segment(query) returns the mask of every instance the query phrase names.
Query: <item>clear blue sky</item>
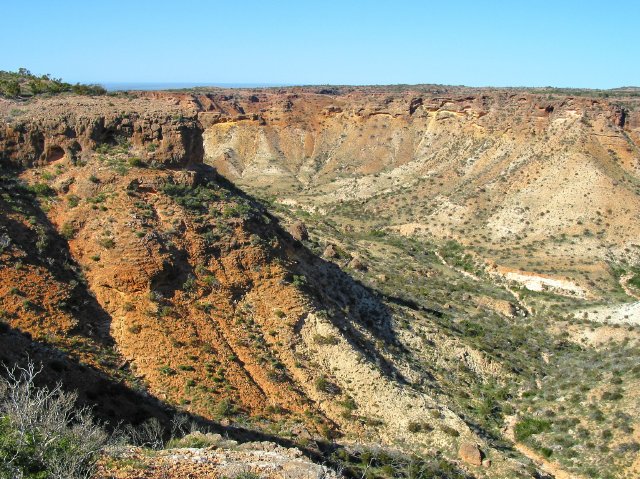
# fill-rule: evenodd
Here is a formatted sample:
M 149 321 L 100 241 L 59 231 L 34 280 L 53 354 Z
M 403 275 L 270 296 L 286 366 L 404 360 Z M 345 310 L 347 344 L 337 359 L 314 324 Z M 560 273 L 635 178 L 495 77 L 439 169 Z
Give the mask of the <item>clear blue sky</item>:
M 607 88 L 625 85 L 640 85 L 640 1 L 549 0 L 529 1 L 489 1 L 475 0 L 407 1 L 221 0 L 109 0 L 24 0 L 2 2 L 0 69 L 13 70 L 23 66 L 38 74 L 47 73 L 72 81 L 111 82 L 195 82 L 212 83 L 355 84 L 428 83 L 509 86 L 565 86 Z

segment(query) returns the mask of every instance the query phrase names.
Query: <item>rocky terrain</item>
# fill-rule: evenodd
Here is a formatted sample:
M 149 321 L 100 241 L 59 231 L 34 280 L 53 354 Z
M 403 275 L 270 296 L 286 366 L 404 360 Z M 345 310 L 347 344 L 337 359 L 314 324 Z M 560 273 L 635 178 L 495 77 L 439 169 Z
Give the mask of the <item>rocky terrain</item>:
M 62 380 L 109 422 L 139 424 L 152 417 L 167 425 L 178 411 L 238 440 L 271 441 L 272 461 L 257 442 L 217 453 L 177 449 L 105 464 L 103 474 L 124 477 L 166 477 L 168 466 L 178 468 L 170 477 L 228 476 L 248 472 L 270 477 L 331 474 L 409 477 L 419 456 L 420 471 L 447 477 L 634 477 L 638 472 L 639 342 L 640 244 L 636 242 L 640 194 L 640 117 L 635 93 L 617 92 L 608 98 L 588 92 L 489 90 L 426 86 L 418 87 L 343 87 L 124 93 L 101 97 L 63 95 L 20 101 L 0 99 L 0 158 L 3 162 L 0 203 L 0 358 L 7 364 L 32 358 L 44 363 L 48 377 Z M 292 464 L 304 455 L 304 472 L 278 472 L 255 464 Z M 256 465 L 231 473 L 212 465 L 227 461 Z M 145 475 L 122 464 L 141 463 Z
M 339 473 L 326 466 L 316 464 L 304 456 L 300 450 L 293 448 L 286 448 L 270 442 L 247 442 L 240 444 L 216 434 L 191 433 L 170 449 L 152 452 L 138 448 L 132 448 L 119 454 L 117 458 L 102 464 L 97 476 L 107 478 L 164 478 L 169 477 L 177 479 L 199 477 L 293 478 L 302 479 L 326 478 L 331 479 L 341 477 Z

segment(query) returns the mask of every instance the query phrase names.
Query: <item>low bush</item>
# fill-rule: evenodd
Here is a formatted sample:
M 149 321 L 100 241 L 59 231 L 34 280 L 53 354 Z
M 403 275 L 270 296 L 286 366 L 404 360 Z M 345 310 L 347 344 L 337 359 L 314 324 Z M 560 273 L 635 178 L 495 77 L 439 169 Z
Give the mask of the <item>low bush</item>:
M 326 335 L 326 336 L 319 334 L 315 334 L 313 338 L 313 339 L 316 344 L 323 345 L 335 345 L 339 344 L 339 339 L 336 337 L 332 335 Z
M 538 434 L 547 431 L 551 428 L 551 422 L 549 421 L 530 417 L 526 417 L 519 421 L 516 425 L 514 429 L 515 438 L 519 441 L 523 441 L 527 439 L 532 435 Z
M 459 437 L 461 433 L 457 430 L 451 427 L 446 425 L 441 425 L 441 430 L 446 434 L 452 437 Z
M 125 428 L 125 432 L 130 442 L 135 445 L 155 449 L 164 448 L 166 431 L 160 422 L 157 418 L 150 418 L 138 426 L 135 427 L 130 425 Z
M 35 379 L 39 372 L 31 362 L 25 367 L 16 367 L 6 370 L 6 378 L 0 378 L 0 478 L 50 479 L 76 479 L 92 477 L 99 454 L 107 444 L 109 436 L 94 420 L 91 410 L 85 407 L 80 408 L 76 407 L 77 394 L 63 391 L 60 384 L 51 389 L 44 387 L 36 387 Z
M 74 208 L 74 207 L 78 206 L 78 205 L 80 201 L 80 197 L 72 194 L 67 197 L 67 201 L 70 208 Z
M 136 157 L 132 157 L 128 159 L 128 162 L 129 166 L 134 167 L 142 168 L 146 166 L 146 165 L 142 159 Z
M 69 222 L 65 222 L 62 226 L 60 232 L 61 236 L 66 239 L 68 240 L 73 239 L 76 233 L 75 227 L 74 227 L 73 223 Z
M 412 421 L 407 425 L 407 430 L 412 433 L 417 433 L 422 431 L 422 423 L 416 421 Z
M 109 249 L 113 249 L 115 246 L 115 242 L 113 238 L 107 237 L 103 237 L 98 239 L 98 244 L 104 248 Z
M 340 388 L 336 385 L 330 381 L 324 376 L 320 376 L 322 377 L 317 378 L 315 382 L 315 387 L 317 391 L 322 392 L 333 395 L 340 394 Z
M 37 196 L 42 197 L 52 196 L 55 195 L 55 191 L 48 185 L 44 183 L 36 183 L 30 187 L 31 192 Z

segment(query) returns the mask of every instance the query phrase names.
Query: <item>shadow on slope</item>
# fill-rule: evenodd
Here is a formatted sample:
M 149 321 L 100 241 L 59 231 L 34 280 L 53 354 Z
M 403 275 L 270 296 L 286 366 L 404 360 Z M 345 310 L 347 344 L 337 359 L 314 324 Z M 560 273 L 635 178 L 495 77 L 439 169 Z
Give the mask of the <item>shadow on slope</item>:
M 72 316 L 76 322 L 75 326 L 67 333 L 72 334 L 81 334 L 106 346 L 112 346 L 113 342 L 109 335 L 110 317 L 89 290 L 80 267 L 73 259 L 66 240 L 58 232 L 39 205 L 37 195 L 47 196 L 53 193 L 43 185 L 28 187 L 17 180 L 18 171 L 5 168 L 5 174 L 0 177 L 0 234 L 4 240 L 1 252 L 9 253 L 0 262 L 0 268 L 25 268 L 25 274 L 21 275 L 26 287 L 30 287 L 28 272 L 46 271 L 54 281 L 67 290 L 69 296 L 55 305 L 62 311 Z M 35 277 L 36 281 L 47 280 L 41 277 Z
M 196 168 L 203 177 L 212 178 L 233 193 L 250 202 L 253 207 L 269 218 L 270 222 L 275 225 L 275 233 L 285 248 L 284 254 L 290 274 L 289 281 L 297 283 L 307 296 L 312 310 L 326 312 L 329 320 L 340 330 L 353 348 L 361 352 L 381 369 L 382 373 L 396 381 L 406 383 L 401 372 L 379 352 L 380 342 L 388 349 L 403 352 L 404 348 L 397 338 L 393 327 L 392 312 L 384 302 L 380 293 L 368 287 L 342 270 L 339 266 L 316 255 L 294 238 L 280 226 L 278 218 L 269 213 L 260 202 L 217 173 L 215 168 L 202 163 Z M 250 232 L 260 235 L 263 231 L 258 224 L 247 223 Z M 295 331 L 298 335 L 302 329 L 304 318 L 296 326 Z

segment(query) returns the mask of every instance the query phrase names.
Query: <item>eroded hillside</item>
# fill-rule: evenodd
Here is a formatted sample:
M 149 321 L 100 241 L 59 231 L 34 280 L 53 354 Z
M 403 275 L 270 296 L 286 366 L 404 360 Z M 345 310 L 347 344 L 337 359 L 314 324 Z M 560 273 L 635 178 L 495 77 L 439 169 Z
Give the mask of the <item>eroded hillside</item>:
M 484 259 L 495 262 L 496 267 L 545 273 L 578 286 L 582 295 L 599 297 L 611 287 L 611 275 L 605 260 L 627 258 L 624 248 L 634 248 L 639 201 L 638 164 L 639 122 L 635 99 L 608 100 L 510 91 L 440 90 L 390 92 L 382 88 L 367 90 L 343 88 L 332 95 L 306 91 L 234 97 L 233 105 L 220 104 L 228 117 L 202 113 L 203 123 L 216 122 L 204 131 L 206 159 L 228 178 L 311 212 L 321 213 L 344 225 L 369 228 L 373 224 L 405 234 L 451 238 L 480 250 Z M 362 215 L 376 221 L 357 222 Z M 233 118 L 233 107 L 244 113 Z
M 634 99 L 607 100 L 523 92 L 449 89 L 301 88 L 282 90 L 128 94 L 101 98 L 66 96 L 0 103 L 4 121 L 0 131 L 3 165 L 1 281 L 4 361 L 14 361 L 28 348 L 50 368 L 114 418 L 138 422 L 149 416 L 168 414 L 166 405 L 212 421 L 292 439 L 314 450 L 330 437 L 352 451 L 333 460 L 363 457 L 363 448 L 381 446 L 446 461 L 452 472 L 480 477 L 533 477 L 537 466 L 583 477 L 631 477 L 637 469 L 638 335 L 633 294 L 637 294 L 638 130 Z M 587 320 L 621 304 L 631 311 L 616 324 L 602 325 Z M 386 475 L 382 463 L 375 474 Z

